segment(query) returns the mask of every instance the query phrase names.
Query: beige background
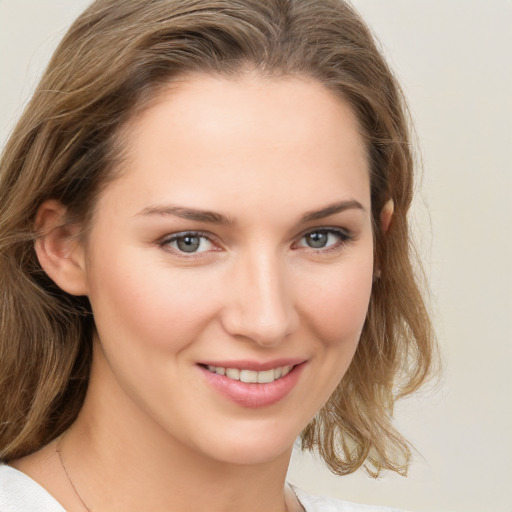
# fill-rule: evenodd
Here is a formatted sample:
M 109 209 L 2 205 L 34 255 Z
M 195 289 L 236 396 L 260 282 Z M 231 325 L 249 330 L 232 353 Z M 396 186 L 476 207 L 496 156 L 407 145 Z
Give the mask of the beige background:
M 436 327 L 443 350 L 445 369 L 440 385 L 402 403 L 397 411 L 397 423 L 419 449 L 408 479 L 388 475 L 374 482 L 362 473 L 336 478 L 309 457 L 295 456 L 289 478 L 309 491 L 362 502 L 395 505 L 411 511 L 454 512 L 512 512 L 512 380 L 510 376 L 512 363 L 512 167 L 511 163 L 512 129 L 512 0 L 353 0 L 377 34 L 408 95 L 421 144 L 425 169 L 421 191 L 415 205 L 415 228 L 431 284 Z M 0 0 L 0 146 L 4 143 L 15 120 L 66 26 L 88 2 L 84 0 Z

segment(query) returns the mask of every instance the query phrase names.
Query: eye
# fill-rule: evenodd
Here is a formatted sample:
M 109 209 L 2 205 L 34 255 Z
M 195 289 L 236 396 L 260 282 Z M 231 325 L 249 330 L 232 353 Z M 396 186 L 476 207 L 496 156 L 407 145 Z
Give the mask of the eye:
M 210 251 L 215 249 L 213 242 L 206 236 L 200 233 L 192 232 L 185 232 L 183 233 L 177 233 L 165 238 L 160 245 L 165 248 L 170 249 L 178 253 L 187 254 L 194 254 Z
M 319 228 L 304 234 L 297 245 L 300 247 L 305 247 L 313 249 L 322 249 L 327 250 L 332 248 L 336 248 L 351 240 L 351 236 L 341 229 L 329 228 Z

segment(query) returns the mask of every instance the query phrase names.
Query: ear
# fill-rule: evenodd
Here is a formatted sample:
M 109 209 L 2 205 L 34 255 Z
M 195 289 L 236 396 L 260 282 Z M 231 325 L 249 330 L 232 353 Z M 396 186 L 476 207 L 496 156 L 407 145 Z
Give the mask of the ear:
M 81 226 L 67 223 L 66 209 L 58 200 L 48 200 L 43 203 L 38 210 L 35 220 L 35 227 L 39 234 L 35 242 L 35 249 L 40 265 L 49 277 L 63 290 L 72 295 L 86 295 L 88 291 L 86 278 L 84 253 L 82 245 L 79 241 L 77 235 Z
M 394 201 L 390 198 L 385 204 L 381 211 L 380 216 L 380 225 L 383 233 L 386 233 L 392 221 L 394 210 Z

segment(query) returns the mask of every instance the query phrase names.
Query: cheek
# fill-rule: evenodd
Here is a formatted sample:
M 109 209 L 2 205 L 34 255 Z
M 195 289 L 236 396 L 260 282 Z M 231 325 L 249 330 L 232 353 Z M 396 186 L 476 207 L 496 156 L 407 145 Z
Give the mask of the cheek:
M 358 344 L 367 313 L 372 284 L 373 268 L 373 261 L 370 250 L 369 255 L 363 254 L 360 258 L 340 263 L 337 268 L 329 267 L 316 270 L 315 277 L 303 282 L 301 297 L 301 316 L 306 327 L 304 342 L 311 354 L 311 364 L 307 384 L 308 393 L 304 396 L 304 411 L 310 414 L 304 418 L 308 421 L 325 404 L 344 376 L 352 360 Z
M 316 338 L 332 349 L 348 350 L 351 345 L 354 351 L 359 339 L 367 313 L 372 285 L 373 263 L 372 257 L 367 257 L 348 265 L 341 265 L 336 269 L 328 269 L 324 272 L 318 272 L 313 280 L 305 283 L 302 294 L 301 308 L 305 317 L 309 318 L 309 323 L 316 333 Z
M 212 290 L 207 278 L 201 279 L 186 270 L 171 270 L 159 261 L 151 262 L 135 254 L 117 255 L 115 265 L 108 265 L 108 258 L 96 259 L 99 264 L 92 269 L 89 295 L 95 318 L 96 327 L 103 344 L 122 344 L 123 348 L 140 348 L 151 347 L 162 351 L 171 349 L 177 351 L 187 346 L 215 313 L 216 303 L 211 294 L 206 294 L 205 290 Z

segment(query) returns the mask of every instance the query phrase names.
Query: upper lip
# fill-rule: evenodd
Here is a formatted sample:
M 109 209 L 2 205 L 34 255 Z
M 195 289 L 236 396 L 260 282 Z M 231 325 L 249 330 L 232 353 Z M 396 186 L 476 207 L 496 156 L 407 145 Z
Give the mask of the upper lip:
M 306 361 L 304 358 L 281 358 L 268 361 L 242 360 L 209 360 L 199 361 L 198 364 L 206 366 L 210 366 L 228 368 L 233 368 L 242 370 L 263 371 L 286 366 L 295 366 Z

